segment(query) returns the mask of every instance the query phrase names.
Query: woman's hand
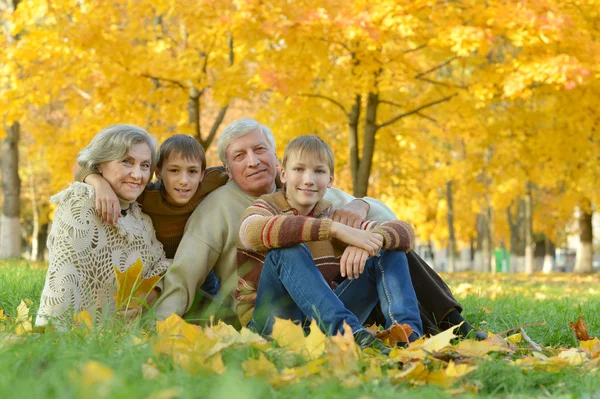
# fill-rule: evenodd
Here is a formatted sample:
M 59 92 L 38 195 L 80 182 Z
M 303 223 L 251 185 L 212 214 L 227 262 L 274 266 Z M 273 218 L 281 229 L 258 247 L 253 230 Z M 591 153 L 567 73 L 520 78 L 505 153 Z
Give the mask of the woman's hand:
M 141 315 L 144 310 L 152 306 L 156 301 L 161 290 L 155 287 L 145 298 L 145 302 L 141 302 L 141 305 L 136 299 L 134 307 L 131 306 L 131 304 L 126 304 L 121 310 L 117 312 L 117 315 L 124 319 L 125 322 L 128 323 L 132 320 Z
M 102 175 L 96 174 L 91 174 L 85 178 L 85 182 L 93 186 L 95 191 L 95 203 L 97 211 L 104 221 L 106 223 L 110 225 L 116 225 L 121 214 L 121 209 L 119 199 L 110 185 Z
M 341 241 L 348 245 L 362 249 L 368 252 L 370 256 L 373 256 L 380 251 L 384 243 L 383 236 L 380 234 L 350 227 L 338 222 L 333 222 L 331 228 L 331 236 Z

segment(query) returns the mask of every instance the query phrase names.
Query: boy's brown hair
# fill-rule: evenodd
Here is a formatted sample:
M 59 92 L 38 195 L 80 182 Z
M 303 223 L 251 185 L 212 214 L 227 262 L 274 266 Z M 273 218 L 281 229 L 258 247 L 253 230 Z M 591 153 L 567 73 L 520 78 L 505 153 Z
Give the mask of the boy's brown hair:
M 313 135 L 303 135 L 305 136 L 300 136 L 291 141 L 287 146 L 284 152 L 282 163 L 283 169 L 292 156 L 302 159 L 307 156 L 316 155 L 318 158 L 326 163 L 332 176 L 334 175 L 334 157 L 332 149 L 324 140 L 317 136 Z
M 201 164 L 201 171 L 206 170 L 206 158 L 204 150 L 197 140 L 190 136 L 182 134 L 175 134 L 164 141 L 160 146 L 158 152 L 158 158 L 157 167 L 161 168 L 164 162 L 172 155 L 179 155 L 185 159 L 190 160 L 198 160 Z

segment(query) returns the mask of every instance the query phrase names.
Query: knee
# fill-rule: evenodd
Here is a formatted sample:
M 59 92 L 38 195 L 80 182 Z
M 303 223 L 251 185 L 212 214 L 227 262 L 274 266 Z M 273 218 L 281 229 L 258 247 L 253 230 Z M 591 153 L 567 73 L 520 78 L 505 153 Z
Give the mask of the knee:
M 408 262 L 407 257 L 405 252 L 400 250 L 396 251 L 386 250 L 382 250 L 378 256 L 379 258 L 379 263 L 384 267 L 395 267 L 408 268 Z
M 278 248 L 270 249 L 267 253 L 265 260 L 265 266 L 275 266 L 283 262 L 284 263 L 287 261 L 294 261 L 295 263 L 302 259 L 307 259 L 307 257 L 312 260 L 312 256 L 310 251 L 305 244 L 300 244 L 296 245 L 282 248 Z

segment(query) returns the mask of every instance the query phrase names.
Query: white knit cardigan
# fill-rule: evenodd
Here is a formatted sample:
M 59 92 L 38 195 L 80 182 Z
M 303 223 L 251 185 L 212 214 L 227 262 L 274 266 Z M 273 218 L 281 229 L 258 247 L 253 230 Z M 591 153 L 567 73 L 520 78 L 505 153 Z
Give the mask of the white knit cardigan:
M 46 325 L 50 320 L 55 327 L 63 330 L 67 320 L 75 314 L 85 309 L 98 321 L 104 319 L 97 315 L 110 315 L 116 310 L 114 295 L 116 291 L 116 286 L 113 265 L 123 272 L 139 258 L 144 266 L 143 278 L 164 274 L 172 263 L 165 258 L 162 245 L 156 238 L 151 219 L 141 212 L 138 202 L 122 203 L 122 207 L 130 206 L 125 215 L 120 218 L 116 226 L 107 225 L 96 212 L 94 201 L 94 189 L 89 185 L 77 182 L 51 198 L 51 202 L 58 205 L 48 239 L 49 265 L 43 290 L 36 322 L 38 326 Z

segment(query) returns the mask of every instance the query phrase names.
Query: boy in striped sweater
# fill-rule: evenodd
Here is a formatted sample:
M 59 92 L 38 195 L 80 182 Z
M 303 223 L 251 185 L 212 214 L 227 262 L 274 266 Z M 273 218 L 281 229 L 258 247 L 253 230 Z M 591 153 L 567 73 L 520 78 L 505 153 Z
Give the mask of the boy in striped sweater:
M 365 221 L 353 228 L 331 220 L 333 212 L 331 203 L 322 197 L 333 182 L 334 162 L 332 149 L 318 136 L 301 136 L 290 142 L 285 151 L 282 166 L 281 179 L 285 186 L 284 190 L 262 196 L 243 214 L 239 232 L 238 249 L 238 269 L 239 283 L 235 295 L 239 301 L 238 312 L 242 325 L 247 324 L 265 335 L 270 334 L 275 317 L 289 319 L 302 323 L 316 319 L 324 331 L 331 334 L 343 331 L 343 323 L 349 324 L 358 343 L 363 347 L 375 344 L 381 349 L 381 342 L 372 337 L 362 325 L 375 305 L 380 301 L 387 328 L 396 323 L 407 324 L 414 330 L 408 339 L 412 341 L 422 335 L 422 326 L 416 297 L 410 277 L 405 251 L 412 248 L 414 241 L 414 231 L 408 223 L 401 221 L 376 222 Z

